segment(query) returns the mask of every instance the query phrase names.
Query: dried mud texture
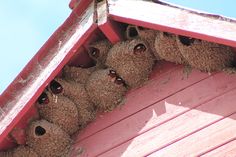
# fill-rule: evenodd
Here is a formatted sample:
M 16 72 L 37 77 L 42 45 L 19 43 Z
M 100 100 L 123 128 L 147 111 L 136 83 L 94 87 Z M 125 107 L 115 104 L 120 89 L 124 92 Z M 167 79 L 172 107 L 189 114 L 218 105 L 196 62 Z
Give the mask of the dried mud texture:
M 63 89 L 63 90 L 62 94 L 67 97 L 74 102 L 78 110 L 79 118 L 79 126 L 82 128 L 89 122 L 93 120 L 95 118 L 96 112 L 93 104 L 90 100 L 89 96 L 85 88 L 85 85 L 83 84 L 77 83 L 73 81 L 67 81 L 58 78 L 54 80 L 58 82 L 62 85 Z
M 88 52 L 90 57 L 95 61 L 96 61 L 96 66 L 98 67 L 105 68 L 105 62 L 109 51 L 112 46 L 110 42 L 107 40 L 101 40 L 103 41 L 99 41 L 92 43 L 89 47 L 89 52 Z
M 69 153 L 72 142 L 69 135 L 57 125 L 49 122 L 45 120 L 40 120 L 32 123 L 27 130 L 27 144 L 41 157 L 67 157 Z
M 13 152 L 12 157 L 39 157 L 39 155 L 31 148 L 27 146 L 20 146 L 16 148 L 13 150 Z
M 91 74 L 93 72 L 97 69 L 97 67 L 85 68 L 77 67 L 73 67 L 65 66 L 63 69 L 63 76 L 66 80 L 71 81 L 76 81 L 74 82 L 85 84 L 88 78 Z
M 49 101 L 49 103 L 45 104 L 41 104 L 38 102 L 36 103 L 37 105 L 38 110 L 41 117 L 42 118 L 48 120 L 48 121 L 58 125 L 70 135 L 76 132 L 79 128 L 79 116 L 78 111 L 75 104 L 68 98 L 64 96 L 60 95 L 53 95 L 53 94 L 49 92 L 44 92 L 47 94 Z
M 202 71 L 207 72 L 220 71 L 227 67 L 231 67 L 233 64 L 235 57 L 235 55 L 232 48 L 227 46 L 222 45 L 201 40 L 182 36 L 178 36 L 177 39 L 177 43 L 180 50 L 185 59 L 186 59 L 191 66 Z
M 185 59 L 181 53 L 177 45 L 176 39 L 176 35 L 164 32 L 159 32 L 156 34 L 155 43 L 155 47 L 157 55 L 158 56 L 162 59 L 168 61 L 173 62 L 177 64 L 187 64 L 186 60 Z
M 157 58 L 155 59 L 160 60 L 160 58 L 157 52 L 156 51 L 155 46 L 155 42 L 156 36 L 158 32 L 158 31 L 145 28 L 137 26 L 131 25 L 129 25 L 126 30 L 126 35 L 127 39 L 134 39 L 138 37 L 142 39 L 144 41 L 145 41 L 148 46 L 152 52 L 152 54 Z
M 227 67 L 223 69 L 223 73 L 224 72 L 228 74 L 236 74 L 236 68 L 234 67 Z
M 3 151 L 5 152 L 0 152 L 0 157 L 13 157 L 13 152 L 11 151 Z
M 91 99 L 99 111 L 100 111 L 104 112 L 113 110 L 114 108 L 122 103 L 123 99 L 124 96 L 127 90 L 123 83 L 120 79 L 117 79 L 117 76 L 110 76 L 110 70 L 112 69 L 103 69 L 101 70 L 95 71 L 89 78 L 89 79 L 86 85 L 86 88 Z
M 150 50 L 147 45 L 143 40 L 139 39 L 132 39 L 134 40 L 129 40 L 124 42 L 120 42 L 114 45 L 110 50 L 107 58 L 106 65 L 111 68 L 115 70 L 120 77 L 124 79 L 127 85 L 131 88 L 139 87 L 144 84 L 144 82 L 148 80 L 149 74 L 151 73 L 153 65 L 154 65 L 154 59 L 152 55 Z

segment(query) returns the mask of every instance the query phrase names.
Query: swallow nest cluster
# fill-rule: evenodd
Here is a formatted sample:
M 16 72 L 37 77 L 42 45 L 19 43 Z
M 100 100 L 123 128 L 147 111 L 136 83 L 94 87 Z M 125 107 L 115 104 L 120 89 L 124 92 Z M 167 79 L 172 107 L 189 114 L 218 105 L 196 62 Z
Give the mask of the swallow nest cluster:
M 148 29 L 131 25 L 127 27 L 126 34 L 127 40 L 112 45 L 106 40 L 96 42 L 90 45 L 88 53 L 92 59 L 96 62 L 96 66 L 89 68 L 72 67 L 64 66 L 62 77 L 54 79 L 40 96 L 35 104 L 37 106 L 40 117 L 40 119 L 32 122 L 28 127 L 26 131 L 27 136 L 26 140 L 26 144 L 5 152 L 1 152 L 0 156 L 7 157 L 62 157 L 69 156 L 72 144 L 71 135 L 84 128 L 90 122 L 95 119 L 97 112 L 106 112 L 111 111 L 116 107 L 123 104 L 123 99 L 127 91 L 132 88 L 136 88 L 142 86 L 148 79 L 153 67 L 155 61 L 164 60 L 180 64 L 189 65 L 194 68 L 207 72 L 219 71 L 228 69 L 234 72 L 234 60 L 235 56 L 232 48 L 222 45 L 201 40 Z

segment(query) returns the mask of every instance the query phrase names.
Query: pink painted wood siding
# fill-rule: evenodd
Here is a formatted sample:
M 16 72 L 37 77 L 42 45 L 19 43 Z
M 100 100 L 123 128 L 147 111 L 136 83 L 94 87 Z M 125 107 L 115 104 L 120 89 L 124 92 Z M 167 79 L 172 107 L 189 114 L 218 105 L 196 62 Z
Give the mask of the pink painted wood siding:
M 89 125 L 76 139 L 75 149 L 83 148 L 83 156 L 91 157 L 95 156 L 108 157 L 118 157 L 165 156 L 178 156 L 176 157 L 205 155 L 223 150 L 219 148 L 226 143 L 230 148 L 221 154 L 227 155 L 228 150 L 232 155 L 236 147 L 228 142 L 236 138 L 236 120 L 235 122 L 236 114 L 235 96 L 236 94 L 236 75 L 231 75 L 223 73 L 216 73 L 212 74 L 204 73 L 194 70 L 187 76 L 184 72 L 184 67 L 171 64 L 166 62 L 156 66 L 149 82 L 143 87 L 132 91 L 127 94 L 126 100 L 126 104 L 112 112 L 104 114 L 99 116 L 96 121 Z
M 143 87 L 130 91 L 126 97 L 126 104 L 116 109 L 112 112 L 99 115 L 97 119 L 78 135 L 74 137 L 75 141 L 74 148 L 74 157 L 78 154 L 77 152 L 83 150 L 82 156 L 92 157 L 97 156 L 110 157 L 173 156 L 219 156 L 236 157 L 236 121 L 236 107 L 235 103 L 236 87 L 236 75 L 230 75 L 223 73 L 203 73 L 193 69 L 189 74 L 183 71 L 187 70 L 183 66 L 161 61 L 155 68 L 147 84 Z M 79 65 L 88 66 L 92 63 L 85 51 L 88 44 L 94 41 L 105 37 L 110 40 L 113 44 L 124 39 L 124 30 L 121 23 L 138 25 L 149 28 L 197 38 L 236 47 L 236 21 L 209 15 L 195 13 L 161 4 L 157 4 L 146 1 L 122 0 L 108 0 L 108 6 L 105 1 L 98 3 L 91 0 L 72 0 L 70 6 L 73 10 L 70 16 L 60 28 L 56 31 L 0 97 L 0 106 L 6 111 L 0 120 L 0 149 L 10 148 L 16 144 L 23 144 L 25 135 L 21 132 L 26 126 L 26 122 L 33 116 L 37 116 L 33 104 L 46 86 L 60 71 L 65 64 L 79 66 Z M 11 137 L 15 138 L 15 142 Z

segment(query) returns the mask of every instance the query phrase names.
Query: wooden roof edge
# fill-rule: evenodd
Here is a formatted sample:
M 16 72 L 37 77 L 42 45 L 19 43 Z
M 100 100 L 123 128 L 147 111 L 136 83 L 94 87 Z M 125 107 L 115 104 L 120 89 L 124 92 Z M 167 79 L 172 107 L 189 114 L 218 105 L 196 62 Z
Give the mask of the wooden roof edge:
M 4 105 L 3 110 L 7 114 L 1 117 L 0 118 L 0 143 L 4 138 L 19 121 L 34 103 L 47 85 L 59 72 L 62 68 L 81 46 L 88 36 L 93 33 L 98 27 L 113 44 L 123 39 L 121 31 L 115 21 L 138 25 L 149 28 L 197 38 L 236 47 L 236 28 L 234 22 L 215 18 L 186 11 L 186 10 L 161 4 L 146 1 L 120 0 L 108 0 L 108 3 L 104 3 L 107 1 L 100 2 L 95 6 L 92 0 L 88 4 L 82 3 L 85 0 L 81 0 L 74 8 L 68 19 L 57 30 L 49 39 L 11 84 L 8 87 L 0 97 L 0 106 Z M 139 10 L 144 10 L 143 12 Z
M 225 21 L 231 22 L 235 22 L 236 24 L 236 19 L 234 18 L 228 17 L 224 17 L 226 16 L 211 13 L 203 11 L 190 8 L 174 4 L 174 3 L 167 2 L 164 0 L 153 0 L 153 2 L 163 5 L 168 6 L 173 8 L 177 8 L 183 10 L 196 14 L 200 14 L 199 15 L 211 17 L 217 19 L 221 19 Z
M 108 0 L 109 19 L 130 24 L 138 25 L 149 28 L 173 33 L 192 37 L 218 43 L 223 44 L 234 47 L 236 47 L 236 21 L 232 19 L 226 18 L 221 16 L 197 12 L 188 10 L 183 8 L 171 6 L 169 4 L 157 3 L 147 1 L 139 0 L 135 1 L 131 0 Z
M 92 2 L 85 11 L 84 9 L 84 13 L 80 10 L 81 14 L 75 9 L 68 18 L 53 34 L 49 39 L 29 62 L 10 85 L 7 88 L 2 94 L 0 98 L 0 107 L 2 107 L 2 117 L 0 114 L 0 144 L 6 136 L 14 127 L 34 103 L 50 81 L 58 74 L 63 67 L 75 53 L 82 45 L 97 27 L 97 25 L 94 19 L 94 5 Z
M 84 6 L 88 6 L 92 1 L 93 0 L 71 0 L 69 4 L 69 7 L 70 9 L 81 8 Z

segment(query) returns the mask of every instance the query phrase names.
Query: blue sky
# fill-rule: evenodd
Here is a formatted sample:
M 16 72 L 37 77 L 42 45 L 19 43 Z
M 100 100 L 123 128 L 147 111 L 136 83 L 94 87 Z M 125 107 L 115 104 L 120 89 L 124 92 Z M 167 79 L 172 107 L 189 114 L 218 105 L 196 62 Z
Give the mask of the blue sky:
M 218 14 L 223 15 L 228 17 L 232 17 L 236 18 L 236 10 L 235 12 L 236 1 L 234 0 L 165 0 L 165 1 L 180 5 L 187 7 L 192 8 L 199 10 L 204 10 L 202 11 Z
M 0 60 L 1 58 L 0 67 L 0 94 L 6 88 L 22 69 L 32 57 L 39 49 L 45 42 L 49 37 L 64 20 L 69 16 L 70 10 L 68 6 L 70 0 L 6 0 L 0 2 L 0 40 L 1 44 Z M 190 0 L 166 0 L 166 1 L 192 8 L 218 14 L 224 15 L 230 17 L 236 17 L 236 11 L 234 11 L 235 6 L 236 2 L 235 0 Z
M 56 29 L 69 15 L 71 11 L 68 6 L 70 0 L 7 0 L 3 1 L 0 1 L 0 43 L 1 47 L 0 58 L 1 59 L 0 66 L 0 94 L 9 85 L 23 68 L 49 37 Z

